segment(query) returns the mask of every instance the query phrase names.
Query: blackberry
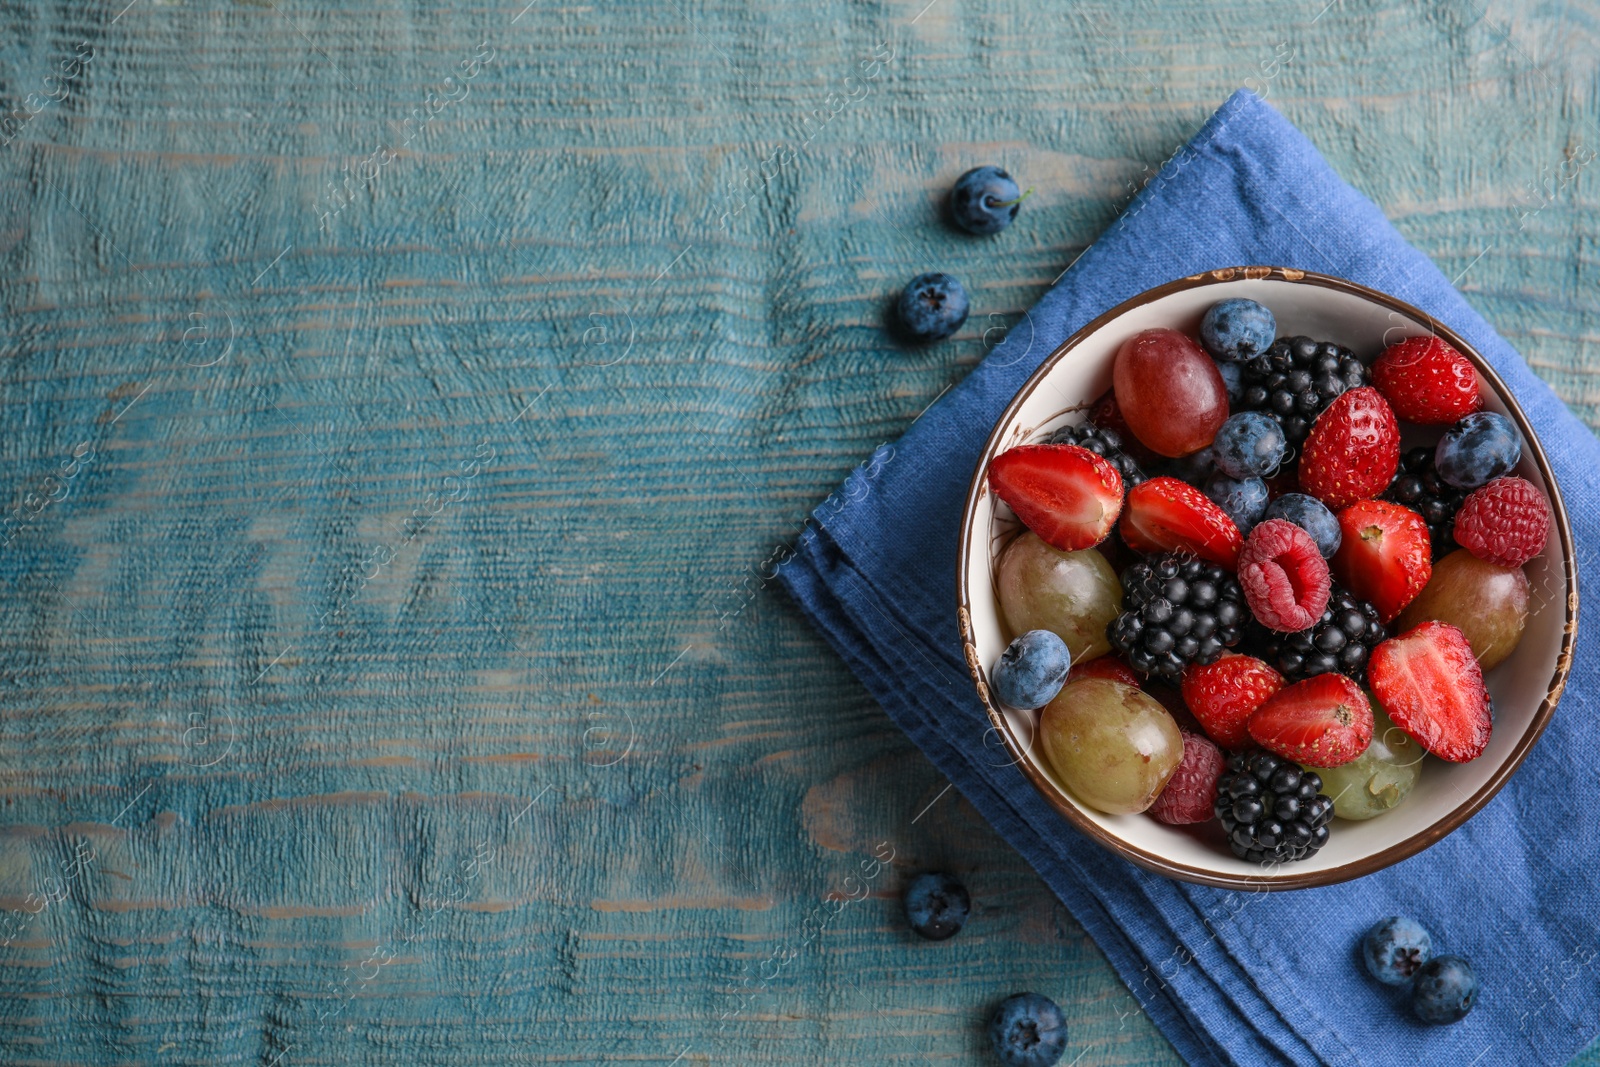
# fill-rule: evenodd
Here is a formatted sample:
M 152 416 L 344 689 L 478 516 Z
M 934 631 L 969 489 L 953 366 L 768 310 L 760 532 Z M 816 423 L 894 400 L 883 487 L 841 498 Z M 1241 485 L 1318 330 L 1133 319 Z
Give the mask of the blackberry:
M 1122 450 L 1122 438 L 1117 431 L 1087 422 L 1079 425 L 1062 427 L 1048 437 L 1046 443 L 1077 445 L 1105 458 L 1118 470 L 1127 488 L 1141 483 L 1148 478 L 1135 461 Z
M 1223 568 L 1183 554 L 1171 553 L 1150 556 L 1125 568 L 1121 577 L 1125 595 L 1123 612 L 1108 627 L 1108 639 L 1135 670 L 1177 680 L 1189 663 L 1209 664 L 1219 659 L 1224 649 L 1237 644 L 1249 615 L 1238 581 Z
M 1345 589 L 1334 585 L 1326 610 L 1314 626 L 1295 633 L 1281 633 L 1256 624 L 1252 627 L 1252 642 L 1263 660 L 1276 669 L 1291 683 L 1325 673 L 1342 673 L 1364 685 L 1368 659 L 1372 648 L 1389 636 L 1374 605 L 1358 599 Z
M 1310 857 L 1329 840 L 1329 822 L 1334 816 L 1334 801 L 1323 793 L 1321 776 L 1259 748 L 1246 753 L 1230 754 L 1218 783 L 1214 810 L 1227 834 L 1231 850 L 1240 859 L 1257 863 L 1298 861 Z
M 1457 547 L 1453 534 L 1454 519 L 1469 492 L 1451 486 L 1439 477 L 1434 464 L 1435 448 L 1423 445 L 1407 451 L 1402 457 L 1400 468 L 1384 495 L 1385 499 L 1401 504 L 1419 513 L 1428 525 L 1433 558 L 1437 560 Z
M 1272 415 L 1279 421 L 1289 445 L 1299 445 L 1304 441 L 1317 416 L 1346 390 L 1367 385 L 1368 370 L 1349 349 L 1329 342 L 1320 342 L 1308 337 L 1295 336 L 1276 340 L 1264 353 L 1243 362 L 1240 399 L 1235 411 L 1256 410 Z

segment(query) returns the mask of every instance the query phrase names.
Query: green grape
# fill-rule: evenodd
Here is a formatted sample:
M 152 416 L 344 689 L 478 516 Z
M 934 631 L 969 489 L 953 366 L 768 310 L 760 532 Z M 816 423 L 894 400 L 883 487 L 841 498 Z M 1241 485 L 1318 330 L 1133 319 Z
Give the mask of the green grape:
M 1435 562 L 1430 581 L 1398 618 L 1393 631 L 1399 634 L 1425 621 L 1436 620 L 1452 624 L 1462 630 L 1485 672 L 1503 662 L 1517 647 L 1528 619 L 1529 581 L 1521 568 L 1502 567 L 1479 559 L 1465 549 L 1458 549 Z
M 1154 698 L 1130 686 L 1101 678 L 1085 678 L 1070 683 L 1041 711 L 1039 738 L 1044 754 L 1064 785 L 1088 806 L 1110 814 L 1142 812 L 1153 803 L 1182 760 L 1184 738 L 1172 716 Z
M 1013 637 L 1037 628 L 1054 632 L 1068 645 L 1074 664 L 1106 654 L 1110 647 L 1105 630 L 1122 610 L 1122 591 L 1119 579 L 1103 555 L 1095 549 L 1064 553 L 1049 546 L 1031 531 L 1025 531 L 1006 546 L 999 559 L 997 588 L 1001 609 Z
M 1373 739 L 1366 751 L 1355 760 L 1335 768 L 1307 768 L 1316 772 L 1323 780 L 1323 793 L 1334 798 L 1335 815 L 1352 820 L 1366 820 L 1385 813 L 1401 804 L 1414 788 L 1420 776 L 1424 753 L 1418 743 L 1393 723 L 1373 702 L 1375 723 Z

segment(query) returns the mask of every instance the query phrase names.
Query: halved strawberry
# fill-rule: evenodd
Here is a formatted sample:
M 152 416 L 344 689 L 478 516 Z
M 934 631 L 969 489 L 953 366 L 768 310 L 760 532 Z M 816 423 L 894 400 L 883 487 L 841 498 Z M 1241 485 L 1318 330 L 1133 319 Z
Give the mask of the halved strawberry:
M 1393 620 L 1420 593 L 1429 580 L 1432 572 L 1430 538 L 1426 522 L 1420 514 L 1397 503 L 1370 499 L 1351 505 L 1338 513 L 1342 541 L 1332 560 L 1332 568 L 1340 583 L 1354 595 L 1373 604 L 1385 624 Z
M 1120 682 L 1135 688 L 1141 688 L 1143 684 L 1141 677 L 1124 661 L 1120 657 L 1113 655 L 1103 655 L 1099 657 L 1073 665 L 1069 671 L 1067 678 L 1067 684 L 1082 678 L 1100 678 Z
M 1091 548 L 1107 536 L 1123 507 L 1123 479 L 1107 459 L 1076 445 L 1039 444 L 1018 446 L 996 456 L 987 473 L 990 487 L 1015 512 L 1020 520 L 1050 545 L 1064 552 Z
M 1287 687 L 1263 703 L 1248 720 L 1248 733 L 1257 744 L 1296 763 L 1322 768 L 1335 767 L 1354 760 L 1366 750 L 1374 734 L 1374 715 L 1366 695 L 1354 680 L 1342 674 L 1325 673 Z
M 1378 497 L 1392 481 L 1399 463 L 1399 429 L 1395 414 L 1383 396 L 1373 387 L 1359 387 L 1342 393 L 1317 419 L 1306 440 L 1298 472 L 1301 489 L 1320 500 L 1335 511 L 1361 500 Z
M 1231 569 L 1236 566 L 1243 538 L 1235 524 L 1222 509 L 1199 490 L 1173 477 L 1154 477 L 1129 490 L 1119 529 L 1128 546 L 1139 552 L 1184 551 Z
M 1430 621 L 1379 644 L 1370 655 L 1367 675 L 1376 698 L 1395 723 L 1431 753 L 1450 762 L 1467 762 L 1481 755 L 1489 743 L 1492 730 L 1492 707 L 1479 664 L 1461 630 L 1447 623 Z
M 1246 723 L 1253 712 L 1283 687 L 1284 681 L 1279 673 L 1262 660 L 1246 655 L 1227 654 L 1210 665 L 1191 665 L 1182 676 L 1181 689 L 1184 701 L 1207 735 L 1227 749 L 1238 750 L 1248 747 L 1250 738 Z

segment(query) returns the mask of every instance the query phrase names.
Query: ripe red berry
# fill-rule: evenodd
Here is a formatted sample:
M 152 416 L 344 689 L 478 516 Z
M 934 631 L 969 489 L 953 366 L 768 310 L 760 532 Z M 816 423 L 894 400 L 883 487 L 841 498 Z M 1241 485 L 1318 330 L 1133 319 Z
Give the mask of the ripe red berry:
M 1067 684 L 1083 678 L 1099 678 L 1119 682 L 1135 688 L 1141 688 L 1143 684 L 1141 677 L 1124 661 L 1120 657 L 1113 655 L 1104 655 L 1072 666 L 1067 676 Z
M 1298 763 L 1324 769 L 1339 766 L 1357 758 L 1370 744 L 1375 726 L 1370 702 L 1358 684 L 1346 675 L 1330 673 L 1316 676 L 1286 688 L 1264 703 L 1250 718 L 1248 727 L 1251 738 L 1264 748 Z
M 1265 626 L 1281 632 L 1298 632 L 1314 625 L 1326 609 L 1331 591 L 1329 568 L 1312 537 L 1298 525 L 1282 519 L 1271 519 L 1256 526 L 1246 540 L 1238 560 L 1238 579 L 1252 613 Z
M 1378 497 L 1391 483 L 1399 464 L 1399 429 L 1395 414 L 1381 394 L 1371 387 L 1360 387 L 1343 393 L 1318 417 L 1307 438 L 1298 470 L 1301 488 L 1335 511 L 1358 501 Z
M 1424 589 L 1432 574 L 1430 537 L 1425 519 L 1416 512 L 1392 501 L 1371 500 L 1359 502 L 1338 513 L 1342 541 L 1332 560 L 1333 571 L 1342 585 L 1359 598 L 1372 603 L 1384 624 L 1393 620 Z
M 1458 543 L 1480 559 L 1505 567 L 1520 567 L 1543 551 L 1550 530 L 1550 507 L 1543 494 L 1527 480 L 1513 475 L 1496 479 L 1472 492 L 1465 500 L 1455 519 L 1454 536 Z
M 1252 656 L 1228 654 L 1210 665 L 1191 665 L 1182 677 L 1181 689 L 1184 702 L 1199 724 L 1214 741 L 1230 750 L 1244 749 L 1251 743 L 1246 723 L 1253 712 L 1283 687 L 1284 681 L 1279 673 L 1263 661 Z
M 1184 746 L 1181 761 L 1161 793 L 1146 812 L 1163 823 L 1178 825 L 1201 823 L 1214 818 L 1214 809 L 1217 796 L 1217 782 L 1225 768 L 1225 760 L 1221 751 L 1209 740 L 1195 733 L 1183 731 Z
M 1437 336 L 1419 336 L 1405 339 L 1389 347 L 1372 365 L 1371 372 L 1374 384 L 1389 402 L 1399 418 L 1425 425 L 1446 425 L 1481 409 L 1483 404 L 1475 371 L 1466 357 Z
M 1379 644 L 1371 654 L 1367 673 L 1373 692 L 1393 721 L 1430 753 L 1448 761 L 1465 762 L 1480 756 L 1489 743 L 1492 731 L 1492 705 L 1483 681 L 1481 667 L 1462 631 L 1448 623 L 1429 621 Z
M 1227 514 L 1199 490 L 1173 477 L 1163 476 L 1149 479 L 1129 491 L 1119 529 L 1129 548 L 1146 553 L 1173 551 L 1189 552 L 1207 561 L 1234 569 L 1243 539 L 1237 527 Z
M 1015 512 L 1018 518 L 1048 544 L 1064 552 L 1091 548 L 1107 536 L 1123 507 L 1123 484 L 1120 474 L 1107 459 L 1076 445 L 1039 444 L 1018 446 L 996 456 L 988 468 L 988 486 Z

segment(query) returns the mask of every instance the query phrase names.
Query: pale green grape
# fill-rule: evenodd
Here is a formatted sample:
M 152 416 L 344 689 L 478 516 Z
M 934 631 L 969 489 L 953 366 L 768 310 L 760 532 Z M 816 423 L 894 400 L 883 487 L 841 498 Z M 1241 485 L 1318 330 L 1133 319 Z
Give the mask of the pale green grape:
M 1122 591 L 1119 579 L 1103 555 L 1095 549 L 1064 553 L 1047 545 L 1033 531 L 1025 531 L 1002 550 L 998 567 L 998 593 L 1002 612 L 1013 637 L 1039 628 L 1054 632 L 1068 645 L 1074 664 L 1106 654 L 1110 647 L 1105 630 L 1122 610 Z
M 1038 737 L 1045 755 L 1063 783 L 1086 805 L 1111 814 L 1142 812 L 1153 803 L 1182 760 L 1183 737 L 1173 718 L 1156 699 L 1130 686 L 1101 678 L 1085 678 L 1070 683 L 1042 710 Z
M 1419 744 L 1396 726 L 1374 703 L 1375 726 L 1373 739 L 1367 750 L 1355 760 L 1335 768 L 1312 768 L 1323 780 L 1323 793 L 1334 798 L 1335 815 L 1345 819 L 1366 820 L 1390 811 L 1404 801 L 1419 780 L 1424 754 Z

